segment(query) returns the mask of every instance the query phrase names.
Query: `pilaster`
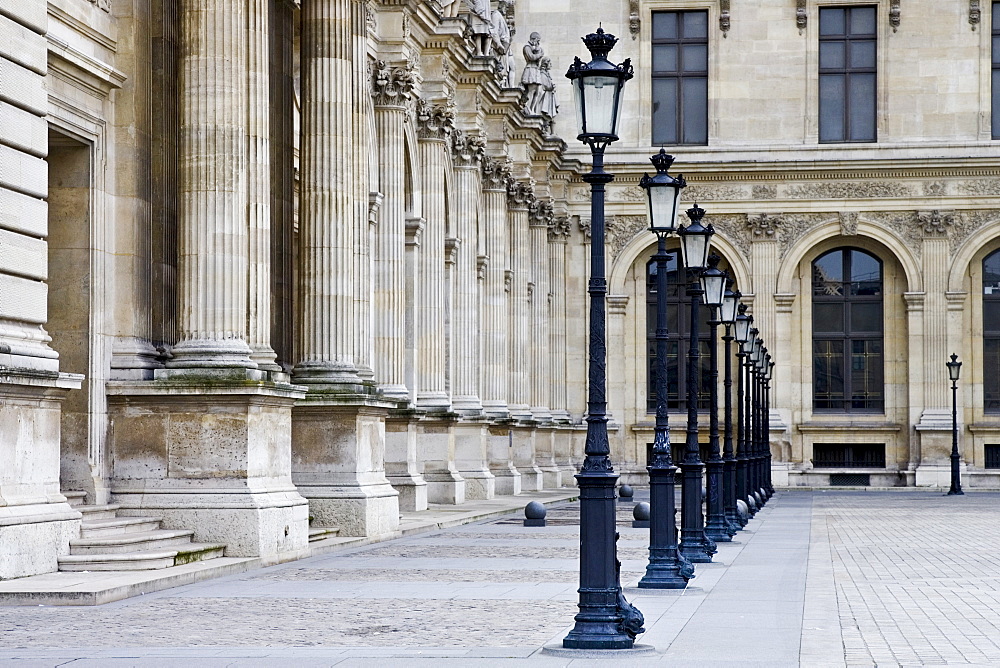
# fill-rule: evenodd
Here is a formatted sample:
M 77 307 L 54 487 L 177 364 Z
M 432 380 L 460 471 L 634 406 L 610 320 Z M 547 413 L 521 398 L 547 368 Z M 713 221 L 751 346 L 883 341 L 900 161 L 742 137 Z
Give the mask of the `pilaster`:
M 529 244 L 529 210 L 536 202 L 531 181 L 511 181 L 508 186 L 508 206 L 509 252 L 508 261 L 510 288 L 508 320 L 510 324 L 509 335 L 506 344 L 508 348 L 508 386 L 509 408 L 511 416 L 518 419 L 530 419 L 531 381 L 528 366 L 531 360 L 532 341 L 529 333 L 531 306 L 529 293 L 533 293 L 534 286 L 530 284 L 531 274 L 531 248 Z
M 487 157 L 483 159 L 482 165 L 484 196 L 484 214 L 481 229 L 485 230 L 486 274 L 484 285 L 482 347 L 483 360 L 482 387 L 483 410 L 489 415 L 505 417 L 509 414 L 508 395 L 508 329 L 510 325 L 508 311 L 509 298 L 506 277 L 506 271 L 509 253 L 507 201 L 507 182 L 510 177 L 510 166 L 508 162 Z
M 529 301 L 530 317 L 530 332 L 529 336 L 531 357 L 530 366 L 530 406 L 533 419 L 544 423 L 553 420 L 549 405 L 551 376 L 550 323 L 550 273 L 548 243 L 548 227 L 554 215 L 552 199 L 534 201 L 529 208 L 529 235 L 531 290 Z
M 561 215 L 553 218 L 548 227 L 549 272 L 550 276 L 550 298 L 548 306 L 550 367 L 549 392 L 549 405 L 552 411 L 552 419 L 557 422 L 568 422 L 570 418 L 567 397 L 567 368 L 566 265 L 567 243 L 570 231 L 568 216 Z

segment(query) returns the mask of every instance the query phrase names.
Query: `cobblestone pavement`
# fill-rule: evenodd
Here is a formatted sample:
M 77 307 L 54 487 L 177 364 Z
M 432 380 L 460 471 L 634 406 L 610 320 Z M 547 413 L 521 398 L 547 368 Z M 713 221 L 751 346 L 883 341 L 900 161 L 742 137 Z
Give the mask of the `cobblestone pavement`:
M 657 591 L 633 588 L 644 571 L 648 531 L 630 528 L 630 505 L 619 508 L 620 553 L 627 596 L 645 615 L 647 632 L 638 641 L 656 650 L 648 656 L 612 654 L 614 660 L 557 656 L 541 652 L 543 645 L 558 646 L 575 615 L 579 541 L 575 503 L 552 509 L 553 526 L 526 529 L 510 517 L 352 549 L 96 607 L 0 607 L 0 665 L 51 666 L 378 666 L 502 666 L 629 665 L 813 667 L 894 666 L 1000 666 L 1000 523 L 995 519 L 1000 493 L 970 493 L 958 498 L 927 492 L 802 492 L 780 492 L 731 543 L 721 543 L 714 563 L 700 565 L 687 591 Z

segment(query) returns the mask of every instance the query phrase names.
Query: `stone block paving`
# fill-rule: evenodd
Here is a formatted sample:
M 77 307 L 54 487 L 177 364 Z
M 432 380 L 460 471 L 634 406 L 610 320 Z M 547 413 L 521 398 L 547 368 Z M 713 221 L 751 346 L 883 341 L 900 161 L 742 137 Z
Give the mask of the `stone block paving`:
M 630 528 L 631 506 L 619 506 L 619 552 L 626 595 L 645 615 L 647 632 L 637 641 L 656 649 L 650 656 L 564 657 L 543 653 L 543 646 L 557 646 L 572 624 L 577 598 L 579 534 L 577 504 L 553 507 L 548 517 L 559 520 L 544 528 L 524 528 L 516 515 L 360 547 L 96 607 L 0 607 L 0 665 L 100 667 L 135 666 L 434 666 L 664 666 L 707 667 L 1000 666 L 1000 524 L 994 517 L 1000 494 L 974 492 L 958 498 L 927 492 L 801 492 L 780 492 L 731 543 L 721 543 L 714 563 L 699 565 L 689 588 L 680 592 L 635 589 L 645 567 L 648 530 Z

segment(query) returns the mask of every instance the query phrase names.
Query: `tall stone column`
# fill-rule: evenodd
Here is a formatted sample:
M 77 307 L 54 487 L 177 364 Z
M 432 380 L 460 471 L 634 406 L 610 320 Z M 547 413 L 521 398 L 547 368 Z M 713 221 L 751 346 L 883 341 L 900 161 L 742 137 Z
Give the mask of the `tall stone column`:
M 950 247 L 947 231 L 953 220 L 953 212 L 921 211 L 916 214 L 916 223 L 923 232 L 921 259 L 924 288 L 922 311 L 921 357 L 910 357 L 906 382 L 909 386 L 922 388 L 922 396 L 917 398 L 920 414 L 916 426 L 919 442 L 919 464 L 916 469 L 915 484 L 919 486 L 949 487 L 950 483 L 950 459 L 952 435 L 951 397 L 946 365 L 950 354 L 948 325 L 951 305 L 947 298 L 947 287 Z M 886 377 L 886 386 L 890 386 L 891 378 Z M 913 337 L 915 333 L 910 331 L 908 336 Z
M 566 285 L 566 264 L 567 244 L 570 230 L 568 216 L 558 214 L 548 225 L 548 239 L 550 286 L 549 319 L 549 342 L 550 368 L 548 385 L 549 393 L 549 404 L 554 422 L 560 425 L 568 425 L 571 417 L 567 407 L 567 390 Z M 572 449 L 572 431 L 564 426 L 560 426 L 553 435 L 556 464 L 562 473 L 563 480 L 570 480 L 575 471 Z
M 369 243 L 369 205 L 368 152 L 371 138 L 364 115 L 371 102 L 371 80 L 368 74 L 364 45 L 367 34 L 365 3 L 358 0 L 310 0 L 302 8 L 302 107 L 299 284 L 299 359 L 294 369 L 295 380 L 309 386 L 309 392 L 293 411 L 293 480 L 306 498 L 316 526 L 340 526 L 343 535 L 384 535 L 398 528 L 398 494 L 385 479 L 385 420 L 390 404 L 376 399 L 367 358 L 368 321 L 372 317 L 370 295 L 364 290 L 371 267 L 367 255 L 361 251 Z
M 265 381 L 265 373 L 257 368 L 249 341 L 259 341 L 258 352 L 269 348 L 269 322 L 262 328 L 253 311 L 270 298 L 270 281 L 252 278 L 252 265 L 270 262 L 268 153 L 250 160 L 252 131 L 264 135 L 270 130 L 254 116 L 267 108 L 268 10 L 266 3 L 237 0 L 193 0 L 182 7 L 180 203 L 179 341 L 166 368 L 155 371 L 156 381 L 108 383 L 109 405 L 112 416 L 113 498 L 126 516 L 154 511 L 169 528 L 193 528 L 197 541 L 226 543 L 228 556 L 258 556 L 269 562 L 297 558 L 307 550 L 309 509 L 291 481 L 291 410 L 304 388 Z
M 416 404 L 419 409 L 434 411 L 448 410 L 452 404 L 446 388 L 445 329 L 445 242 L 447 217 L 445 187 L 445 171 L 454 119 L 454 112 L 446 106 L 436 105 L 422 99 L 417 102 L 416 119 L 420 150 L 420 176 L 422 203 L 422 214 L 426 221 L 420 258 L 421 276 L 418 285 L 420 296 L 418 302 Z
M 404 128 L 414 77 L 407 68 L 379 61 L 374 67 L 371 90 L 374 102 L 379 165 L 380 190 L 384 198 L 381 208 L 376 244 L 374 309 L 375 319 L 375 372 L 381 389 L 387 398 L 404 402 L 411 398 L 406 381 L 406 354 L 405 245 L 407 209 Z
M 72 509 L 60 492 L 60 406 L 68 391 L 81 388 L 82 375 L 59 373 L 58 354 L 48 346 L 49 337 L 44 328 L 47 317 L 47 203 L 48 177 L 45 159 L 48 147 L 46 118 L 48 103 L 45 80 L 47 68 L 47 3 L 43 0 L 4 3 L 0 26 L 6 43 L 0 48 L 0 97 L 17 100 L 20 105 L 0 105 L 0 201 L 6 245 L 15 249 L 0 260 L 0 366 L 5 370 L 0 377 L 0 580 L 56 571 L 58 557 L 69 553 L 69 540 L 79 536 L 80 513 Z
M 533 182 L 513 181 L 508 185 L 509 271 L 510 293 L 508 317 L 510 324 L 509 337 L 507 341 L 509 358 L 508 365 L 508 383 L 509 409 L 512 417 L 519 419 L 532 419 L 529 403 L 531 390 L 528 366 L 530 362 L 531 340 L 529 336 L 530 312 L 529 294 L 533 289 L 531 283 L 531 265 L 529 239 L 529 208 L 534 205 Z
M 510 164 L 487 156 L 482 162 L 484 201 L 482 222 L 480 229 L 485 231 L 485 249 L 487 260 L 483 304 L 482 351 L 483 355 L 482 398 L 484 411 L 491 416 L 505 417 L 509 414 L 508 397 L 508 336 L 509 318 L 508 313 L 509 289 L 506 273 L 509 251 L 507 211 L 507 182 L 510 177 Z
M 495 495 L 495 478 L 489 467 L 488 436 L 479 393 L 481 366 L 478 255 L 481 244 L 478 234 L 481 194 L 480 166 L 485 146 L 485 138 L 478 134 L 455 132 L 452 144 L 452 156 L 455 178 L 455 199 L 452 218 L 455 222 L 454 232 L 458 243 L 455 254 L 452 320 L 452 380 L 451 385 L 453 410 L 463 416 L 454 426 L 457 467 L 466 484 L 466 499 L 489 499 Z
M 553 204 L 551 200 L 538 200 L 531 205 L 529 213 L 529 234 L 531 293 L 529 302 L 530 314 L 530 332 L 529 336 L 531 356 L 530 367 L 530 410 L 534 419 L 541 422 L 551 421 L 552 415 L 549 405 L 551 376 L 550 371 L 551 356 L 549 335 L 550 329 L 550 273 L 548 243 L 548 227 L 553 217 Z

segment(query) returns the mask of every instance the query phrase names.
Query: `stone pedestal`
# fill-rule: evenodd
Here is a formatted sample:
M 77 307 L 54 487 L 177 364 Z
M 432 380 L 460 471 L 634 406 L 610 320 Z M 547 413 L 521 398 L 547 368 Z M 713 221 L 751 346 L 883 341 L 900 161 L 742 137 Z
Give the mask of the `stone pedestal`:
M 226 556 L 259 557 L 270 563 L 300 558 L 308 552 L 308 504 L 291 483 L 291 411 L 295 400 L 303 396 L 303 387 L 252 380 L 235 381 L 236 369 L 231 376 L 187 374 L 148 382 L 109 382 L 110 451 L 113 463 L 111 484 L 113 502 L 121 505 L 120 514 L 162 516 L 164 528 L 194 529 L 194 541 L 226 543 Z
M 386 420 L 386 445 L 385 464 L 386 478 L 399 495 L 398 500 L 399 510 L 405 512 L 424 511 L 428 506 L 428 495 L 427 484 L 420 472 L 417 456 L 418 422 L 422 413 L 411 410 L 391 410 Z
M 915 427 L 919 444 L 919 462 L 915 471 L 914 482 L 917 487 L 938 487 L 946 489 L 950 487 L 950 473 L 951 469 L 950 458 L 952 447 L 952 421 L 950 409 L 926 409 L 921 416 L 921 420 Z M 962 453 L 962 430 L 959 424 L 959 452 Z
M 467 499 L 474 500 L 492 499 L 495 495 L 495 478 L 489 467 L 487 424 L 484 419 L 462 419 L 452 427 L 454 436 L 456 465 L 459 473 L 465 481 L 465 495 Z
M 573 438 L 574 432 L 572 427 L 566 425 L 557 427 L 554 431 L 553 438 L 554 457 L 557 465 L 562 474 L 562 481 L 564 486 L 575 484 L 574 476 L 578 470 L 573 462 Z
M 500 421 L 489 425 L 487 432 L 490 471 L 494 474 L 495 490 L 495 495 L 516 495 L 521 493 L 521 474 L 515 466 L 513 458 L 513 434 L 508 421 Z
M 297 403 L 293 411 L 292 430 L 293 448 L 292 477 L 301 494 L 309 501 L 309 512 L 316 527 L 340 527 L 340 536 L 383 536 L 391 534 L 399 528 L 399 513 L 398 493 L 386 479 L 384 466 L 386 417 L 390 404 L 368 397 L 314 391 Z
M 526 491 L 542 491 L 544 479 L 542 470 L 536 465 L 536 426 L 529 423 L 518 423 L 511 427 L 513 443 L 512 455 L 514 464 L 521 476 L 521 490 Z
M 543 484 L 545 488 L 559 488 L 563 486 L 563 472 L 556 461 L 555 452 L 555 430 L 550 427 L 542 427 L 537 430 L 535 435 L 536 463 L 543 475 Z
M 453 430 L 457 417 L 452 414 L 426 416 L 420 423 L 418 442 L 419 452 L 424 462 L 423 476 L 428 485 L 428 499 L 430 503 L 451 504 L 463 504 L 466 497 L 466 483 L 457 468 L 455 457 L 455 435 Z
M 82 376 L 51 371 L 13 370 L 4 367 L 0 372 L 0 580 L 57 571 L 57 557 L 69 554 L 69 540 L 79 537 L 80 513 L 71 508 L 60 492 L 60 404 L 68 391 L 80 387 Z

